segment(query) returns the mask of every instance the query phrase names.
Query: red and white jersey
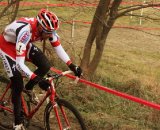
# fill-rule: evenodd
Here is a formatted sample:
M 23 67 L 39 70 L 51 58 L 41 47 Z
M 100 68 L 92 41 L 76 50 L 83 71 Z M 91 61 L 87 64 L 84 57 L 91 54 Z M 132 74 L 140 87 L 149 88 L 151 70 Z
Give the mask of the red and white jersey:
M 1 50 L 4 51 L 5 49 L 5 53 L 6 53 L 11 57 L 16 60 L 16 65 L 17 69 L 27 77 L 32 79 L 34 75 L 34 74 L 24 63 L 26 58 L 28 58 L 27 55 L 29 52 L 29 51 L 31 44 L 32 43 L 39 40 L 43 40 L 37 30 L 37 22 L 38 22 L 36 18 L 20 18 L 20 19 L 13 22 L 7 26 L 6 27 L 3 33 L 4 40 L 8 43 L 13 44 L 15 44 L 15 54 L 13 53 L 9 53 L 11 52 L 9 51 L 14 49 L 7 48 Z M 58 56 L 67 64 L 71 63 L 70 59 L 68 55 L 65 51 L 61 45 L 59 41 L 59 38 L 56 32 L 53 32 L 51 37 L 50 40 L 51 45 L 53 46 Z M 4 47 L 2 42 L 0 47 L 5 48 L 5 44 Z

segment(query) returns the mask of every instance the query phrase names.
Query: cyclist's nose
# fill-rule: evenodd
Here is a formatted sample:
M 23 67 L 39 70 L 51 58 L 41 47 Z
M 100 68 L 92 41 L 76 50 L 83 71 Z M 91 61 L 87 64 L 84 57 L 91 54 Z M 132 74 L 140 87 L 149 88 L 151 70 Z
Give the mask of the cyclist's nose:
M 52 37 L 52 34 L 44 33 L 42 35 L 43 38 L 47 38 Z

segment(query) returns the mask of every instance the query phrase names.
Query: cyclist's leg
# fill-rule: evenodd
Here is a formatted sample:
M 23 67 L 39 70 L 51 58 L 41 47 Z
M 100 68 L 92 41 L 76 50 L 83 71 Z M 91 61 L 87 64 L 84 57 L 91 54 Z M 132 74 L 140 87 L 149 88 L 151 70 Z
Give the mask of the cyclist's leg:
M 5 69 L 7 73 L 11 80 L 12 84 L 12 98 L 13 108 L 15 120 L 15 124 L 21 124 L 22 121 L 21 116 L 21 97 L 20 97 L 23 87 L 23 81 L 22 77 L 20 73 L 16 68 L 16 64 L 15 59 L 4 52 L 5 51 L 0 50 L 0 55 L 2 59 L 4 66 Z
M 29 53 L 29 58 L 33 64 L 37 66 L 37 68 L 34 72 L 35 74 L 41 77 L 42 77 L 49 71 L 51 66 L 48 59 L 47 58 L 40 49 L 35 46 L 36 45 L 31 44 L 31 47 Z M 32 90 L 35 84 L 31 81 L 30 81 L 26 84 L 25 88 L 28 90 Z
M 10 78 L 12 83 L 11 86 L 12 84 L 11 88 L 12 86 L 12 100 L 14 112 L 15 120 L 15 125 L 19 125 L 19 124 L 23 123 L 23 119 L 21 114 L 22 110 L 21 112 L 22 108 L 21 101 L 21 93 L 23 89 L 23 79 L 20 73 L 17 71 L 17 74 Z

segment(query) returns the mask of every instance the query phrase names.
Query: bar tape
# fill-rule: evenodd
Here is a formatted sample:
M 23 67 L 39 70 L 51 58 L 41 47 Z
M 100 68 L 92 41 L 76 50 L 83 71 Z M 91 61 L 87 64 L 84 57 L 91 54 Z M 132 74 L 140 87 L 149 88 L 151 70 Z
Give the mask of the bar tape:
M 151 107 L 155 109 L 160 110 L 160 105 L 158 104 L 156 104 L 152 102 L 150 102 L 146 100 L 136 97 L 133 96 L 128 94 L 124 93 L 114 90 L 111 89 L 104 86 L 102 86 L 98 84 L 93 83 L 89 81 L 83 79 L 79 79 L 79 82 L 83 83 L 90 86 L 104 91 L 108 93 L 110 93 L 117 96 L 130 100 L 136 102 L 140 104 L 144 104 L 143 105 Z M 63 72 L 52 67 L 51 70 L 57 73 L 61 73 Z M 76 79 L 76 77 L 72 75 L 68 74 L 66 75 L 64 75 L 72 79 Z

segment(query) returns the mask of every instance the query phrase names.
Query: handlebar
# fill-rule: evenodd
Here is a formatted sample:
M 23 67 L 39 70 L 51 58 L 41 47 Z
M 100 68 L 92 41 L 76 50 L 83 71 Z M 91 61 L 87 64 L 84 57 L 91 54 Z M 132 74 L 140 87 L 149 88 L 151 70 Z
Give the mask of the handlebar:
M 45 79 L 48 80 L 46 79 L 52 78 L 58 80 L 60 78 L 58 77 L 64 76 L 68 74 L 70 74 L 74 72 L 70 70 L 67 71 L 65 71 L 58 74 L 47 74 L 47 77 L 49 77 Z M 71 83 L 77 84 L 80 78 L 78 77 L 76 77 L 74 81 L 74 82 Z
M 67 74 L 73 73 L 73 71 L 69 70 L 67 71 L 62 72 L 62 74 L 63 76 Z
M 47 76 L 49 78 L 53 77 L 51 78 L 56 79 L 57 79 L 62 76 L 72 73 L 74 72 L 70 70 L 62 72 L 59 74 L 52 74 L 48 73 Z
M 67 74 L 73 73 L 73 71 L 69 70 L 67 71 L 62 72 L 62 74 L 63 76 Z M 78 77 L 76 77 L 74 81 L 75 84 L 77 84 L 80 78 Z

